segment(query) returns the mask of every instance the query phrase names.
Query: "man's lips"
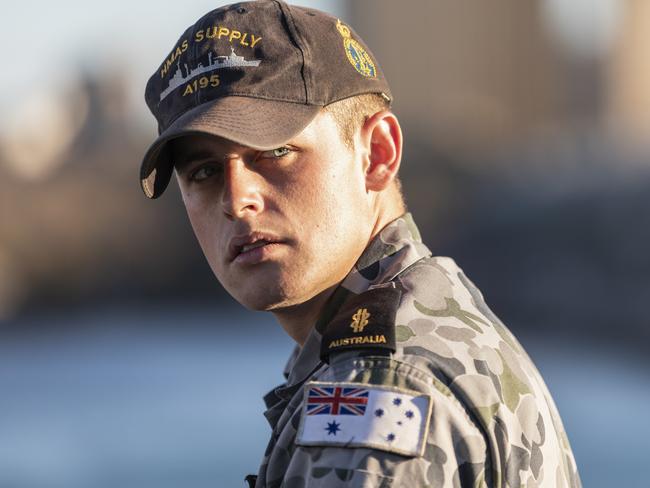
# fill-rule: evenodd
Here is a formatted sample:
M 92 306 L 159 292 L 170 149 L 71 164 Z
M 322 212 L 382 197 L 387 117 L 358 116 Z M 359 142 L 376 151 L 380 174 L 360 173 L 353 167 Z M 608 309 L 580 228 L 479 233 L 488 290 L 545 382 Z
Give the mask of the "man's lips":
M 282 239 L 277 236 L 270 233 L 262 232 L 254 232 L 245 235 L 235 236 L 229 241 L 227 255 L 228 262 L 232 262 L 240 256 L 251 254 L 257 249 L 261 248 L 270 244 L 274 244 L 285 243 Z

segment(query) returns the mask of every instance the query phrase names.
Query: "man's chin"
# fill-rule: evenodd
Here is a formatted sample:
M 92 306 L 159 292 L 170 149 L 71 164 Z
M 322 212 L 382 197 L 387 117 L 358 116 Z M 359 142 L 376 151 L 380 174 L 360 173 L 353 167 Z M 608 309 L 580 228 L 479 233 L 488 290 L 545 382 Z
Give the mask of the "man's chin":
M 311 297 L 306 297 L 300 293 L 288 293 L 283 290 L 277 290 L 273 293 L 266 289 L 264 293 L 250 293 L 240 296 L 232 295 L 239 303 L 248 309 L 253 311 L 280 312 L 302 304 L 308 301 Z
M 226 286 L 222 281 L 222 284 L 230 295 L 243 306 L 250 310 L 257 311 L 280 312 L 285 309 L 289 309 L 307 302 L 321 291 L 308 286 L 301 280 L 293 280 L 284 275 L 278 273 L 271 276 L 267 275 L 262 278 L 257 276 L 253 279 L 240 280 L 233 280 L 234 286 Z
M 284 294 L 278 293 L 272 293 L 267 290 L 257 293 L 253 292 L 249 289 L 246 293 L 238 294 L 230 292 L 231 294 L 238 302 L 249 310 L 258 311 L 273 311 L 278 310 L 290 305 L 290 301 Z

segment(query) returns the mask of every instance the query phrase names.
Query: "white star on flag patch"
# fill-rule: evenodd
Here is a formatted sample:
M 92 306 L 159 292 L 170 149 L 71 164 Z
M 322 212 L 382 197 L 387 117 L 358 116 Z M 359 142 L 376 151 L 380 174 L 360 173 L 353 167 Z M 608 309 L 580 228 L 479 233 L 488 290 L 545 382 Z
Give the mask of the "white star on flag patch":
M 302 416 L 296 443 L 305 446 L 325 446 L 366 447 L 397 453 L 408 456 L 419 456 L 423 454 L 431 410 L 431 401 L 429 395 L 395 387 L 354 383 L 336 383 L 312 382 L 306 384 Z

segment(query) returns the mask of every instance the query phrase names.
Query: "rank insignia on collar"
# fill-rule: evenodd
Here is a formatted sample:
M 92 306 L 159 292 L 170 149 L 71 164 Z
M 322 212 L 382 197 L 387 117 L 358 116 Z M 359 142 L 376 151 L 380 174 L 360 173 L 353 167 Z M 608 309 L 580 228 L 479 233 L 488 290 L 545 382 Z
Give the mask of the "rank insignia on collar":
M 359 308 L 352 316 L 352 322 L 350 326 L 356 334 L 357 333 L 362 332 L 366 325 L 368 325 L 368 319 L 371 317 L 366 308 Z
M 348 300 L 334 318 L 327 326 L 323 335 L 321 346 L 321 358 L 326 361 L 333 352 L 347 350 L 370 349 L 394 352 L 396 348 L 395 335 L 395 317 L 401 296 L 401 290 L 386 287 L 369 290 Z

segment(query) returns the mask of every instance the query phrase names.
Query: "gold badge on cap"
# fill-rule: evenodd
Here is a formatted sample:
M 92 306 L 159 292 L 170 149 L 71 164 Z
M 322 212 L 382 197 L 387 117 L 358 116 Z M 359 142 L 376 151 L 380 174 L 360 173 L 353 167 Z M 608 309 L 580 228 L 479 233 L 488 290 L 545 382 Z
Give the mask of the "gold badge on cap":
M 337 18 L 337 29 L 344 39 L 344 46 L 348 60 L 357 71 L 365 77 L 374 78 L 377 76 L 376 67 L 370 56 L 360 43 L 352 39 L 350 29 L 339 20 Z

